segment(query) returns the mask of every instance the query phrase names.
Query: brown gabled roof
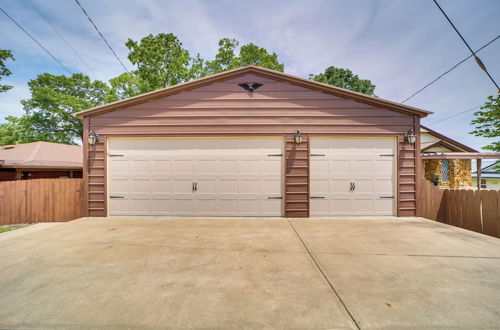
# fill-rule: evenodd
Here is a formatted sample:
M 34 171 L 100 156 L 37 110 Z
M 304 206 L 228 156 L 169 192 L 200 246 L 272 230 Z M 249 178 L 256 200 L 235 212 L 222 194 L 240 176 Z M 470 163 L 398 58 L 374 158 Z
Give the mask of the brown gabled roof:
M 478 151 L 463 144 L 446 136 L 439 133 L 423 125 L 420 125 L 421 129 L 425 130 L 430 134 L 440 139 L 440 141 L 436 141 L 431 145 L 427 145 L 421 144 L 421 150 L 422 152 L 431 147 L 438 145 L 440 145 L 454 151 L 458 152 L 463 151 L 477 153 Z
M 232 78 L 240 76 L 244 74 L 251 73 L 288 82 L 304 87 L 335 95 L 341 97 L 376 106 L 380 106 L 392 110 L 416 115 L 423 117 L 433 113 L 427 111 L 395 102 L 330 85 L 294 76 L 280 72 L 256 66 L 250 65 L 201 78 L 177 85 L 164 88 L 154 91 L 107 104 L 83 111 L 74 114 L 79 118 L 83 118 L 101 113 L 115 110 L 121 107 L 134 105 L 154 99 L 163 97 L 186 90 L 203 86 L 218 81 Z
M 83 160 L 83 152 L 81 146 L 44 142 L 40 141 L 31 143 L 4 146 L 0 148 L 0 167 L 17 168 L 25 167 L 36 168 L 82 168 Z

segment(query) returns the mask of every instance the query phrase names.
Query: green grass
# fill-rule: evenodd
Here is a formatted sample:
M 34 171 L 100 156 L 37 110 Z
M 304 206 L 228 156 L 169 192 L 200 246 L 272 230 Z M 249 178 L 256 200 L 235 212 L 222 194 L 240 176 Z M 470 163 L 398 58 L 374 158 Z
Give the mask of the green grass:
M 21 224 L 23 225 L 10 225 L 0 226 L 0 233 L 6 232 L 17 229 L 27 226 L 26 224 Z

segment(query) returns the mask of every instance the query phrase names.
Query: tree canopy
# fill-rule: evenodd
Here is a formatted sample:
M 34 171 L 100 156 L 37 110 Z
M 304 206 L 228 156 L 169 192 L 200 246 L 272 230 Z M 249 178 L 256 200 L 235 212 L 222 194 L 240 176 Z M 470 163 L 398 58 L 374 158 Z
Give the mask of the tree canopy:
M 248 65 L 255 65 L 283 72 L 284 64 L 279 61 L 278 55 L 252 43 L 240 46 L 238 40 L 226 38 L 220 39 L 218 43 L 218 51 L 212 60 L 205 60 L 198 54 L 192 57 L 173 33 L 160 33 L 156 35 L 151 34 L 137 41 L 128 38 L 126 45 L 129 50 L 128 59 L 137 67 L 133 71 L 124 73 L 105 82 L 97 80 L 92 81 L 88 76 L 80 73 L 69 76 L 45 73 L 28 82 L 31 95 L 29 99 L 21 101 L 25 113 L 20 117 L 6 117 L 7 122 L 0 124 L 0 145 L 41 141 L 55 142 L 72 144 L 78 143 L 82 136 L 82 123 L 73 113 L 107 103 L 123 99 L 161 88 L 174 85 L 205 76 Z M 323 73 L 309 76 L 314 80 L 372 95 L 376 87 L 368 80 L 361 79 L 349 70 L 336 68 L 331 66 Z M 12 74 L 4 65 L 5 60 L 13 58 L 11 51 L 0 50 L 0 75 L 6 76 Z M 8 90 L 12 86 L 0 85 L 0 92 Z
M 333 66 L 329 66 L 323 73 L 317 74 L 311 74 L 309 78 L 316 81 L 351 90 L 357 92 L 369 95 L 374 95 L 374 91 L 376 86 L 372 84 L 370 80 L 360 78 L 356 75 L 349 69 L 337 68 Z
M 471 133 L 478 136 L 489 138 L 495 138 L 496 140 L 489 144 L 484 147 L 484 149 L 491 150 L 496 152 L 500 152 L 500 94 L 495 96 L 489 96 L 487 100 L 480 110 L 474 113 L 475 118 L 471 122 L 471 124 L 475 125 L 475 129 Z
M 82 122 L 73 115 L 77 112 L 109 102 L 110 88 L 106 84 L 100 81 L 91 81 L 89 77 L 82 74 L 75 74 L 68 76 L 45 73 L 39 75 L 28 83 L 31 94 L 31 98 L 21 101 L 25 114 L 19 118 L 11 116 L 6 118 L 7 123 L 1 125 L 0 129 L 5 133 L 0 141 L 2 143 L 24 143 L 36 141 L 42 141 L 71 144 L 75 144 L 82 137 Z
M 14 60 L 14 57 L 11 51 L 9 50 L 0 49 L 0 81 L 2 80 L 2 76 L 10 76 L 12 73 L 7 67 L 5 63 L 8 59 Z M 7 91 L 13 88 L 13 86 L 4 84 L 0 84 L 0 93 L 2 93 Z
M 189 79 L 189 67 L 190 59 L 189 52 L 181 46 L 183 45 L 176 36 L 171 33 L 168 34 L 160 33 L 155 36 L 151 34 L 143 38 L 138 42 L 128 39 L 126 46 L 130 51 L 128 57 L 131 63 L 137 66 L 137 74 L 144 82 L 148 84 L 148 89 L 153 90 L 181 83 Z

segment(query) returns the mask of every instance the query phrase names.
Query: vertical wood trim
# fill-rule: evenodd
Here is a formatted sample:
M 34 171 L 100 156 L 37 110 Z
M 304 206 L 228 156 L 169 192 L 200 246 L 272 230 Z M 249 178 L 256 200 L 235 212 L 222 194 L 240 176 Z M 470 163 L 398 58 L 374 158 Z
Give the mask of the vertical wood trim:
M 103 162 L 104 170 L 104 181 L 103 179 L 104 185 L 104 215 L 108 217 L 108 206 L 109 202 L 108 195 L 108 170 L 107 172 L 108 166 L 108 158 L 107 153 L 108 145 L 107 147 L 108 140 L 107 142 L 107 137 L 103 137 L 102 140 L 103 144 L 104 158 Z
M 415 128 L 414 128 L 416 136 L 415 151 L 415 192 L 416 190 L 415 197 L 415 201 L 416 213 L 415 215 L 419 213 L 420 204 L 419 200 L 416 196 L 420 196 L 420 190 L 422 189 L 421 184 L 423 177 L 423 168 L 422 170 L 423 165 L 421 159 L 421 145 L 420 122 L 420 116 L 414 116 L 414 124 Z
M 308 143 L 307 160 L 307 183 L 308 181 L 307 190 L 307 209 L 308 209 L 307 213 L 307 217 L 310 217 L 311 210 L 310 205 L 310 197 L 311 177 L 311 167 L 310 162 L 311 148 L 311 144 L 310 135 L 308 135 L 307 138 Z
M 89 149 L 88 143 L 89 125 L 89 117 L 85 117 L 83 123 L 83 135 L 82 139 L 83 153 L 83 176 L 82 174 L 83 180 L 83 203 L 82 207 L 84 216 L 89 216 L 89 161 L 88 157 Z
M 293 134 L 285 136 L 285 194 L 284 198 L 285 206 L 285 217 L 306 218 L 310 216 L 310 138 L 308 134 L 303 134 L 302 144 L 298 145 L 295 143 Z
M 400 154 L 401 136 L 396 136 L 396 141 L 395 152 L 396 160 L 394 166 L 395 166 L 396 176 L 396 193 L 395 191 L 396 197 L 395 207 L 396 209 L 396 216 L 400 217 L 400 171 Z

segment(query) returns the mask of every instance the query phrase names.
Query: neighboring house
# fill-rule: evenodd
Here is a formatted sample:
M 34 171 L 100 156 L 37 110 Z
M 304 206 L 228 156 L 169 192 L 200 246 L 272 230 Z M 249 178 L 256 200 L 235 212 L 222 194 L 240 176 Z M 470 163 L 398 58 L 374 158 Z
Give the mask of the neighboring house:
M 416 196 L 420 188 L 421 164 L 418 143 L 420 118 L 431 113 L 410 106 L 254 66 L 247 66 L 83 111 L 76 115 L 84 121 L 84 210 L 88 216 L 141 215 L 178 216 L 254 216 L 315 217 L 339 215 L 384 215 L 415 216 L 417 207 Z
M 424 177 L 428 180 L 440 183 L 439 185 L 453 188 L 466 187 L 472 186 L 471 163 L 471 159 L 449 159 L 439 160 L 424 160 Z M 421 152 L 429 154 L 434 153 L 438 154 L 445 152 L 478 152 L 473 149 L 422 125 L 421 126 Z
M 34 142 L 23 144 L 0 146 L 0 181 L 20 180 L 46 178 L 82 178 L 82 147 L 80 146 L 43 142 Z
M 500 166 L 500 162 L 496 162 L 481 169 L 481 188 L 489 189 L 500 190 L 500 170 L 493 168 Z M 477 172 L 472 173 L 473 180 L 475 185 L 477 185 Z

